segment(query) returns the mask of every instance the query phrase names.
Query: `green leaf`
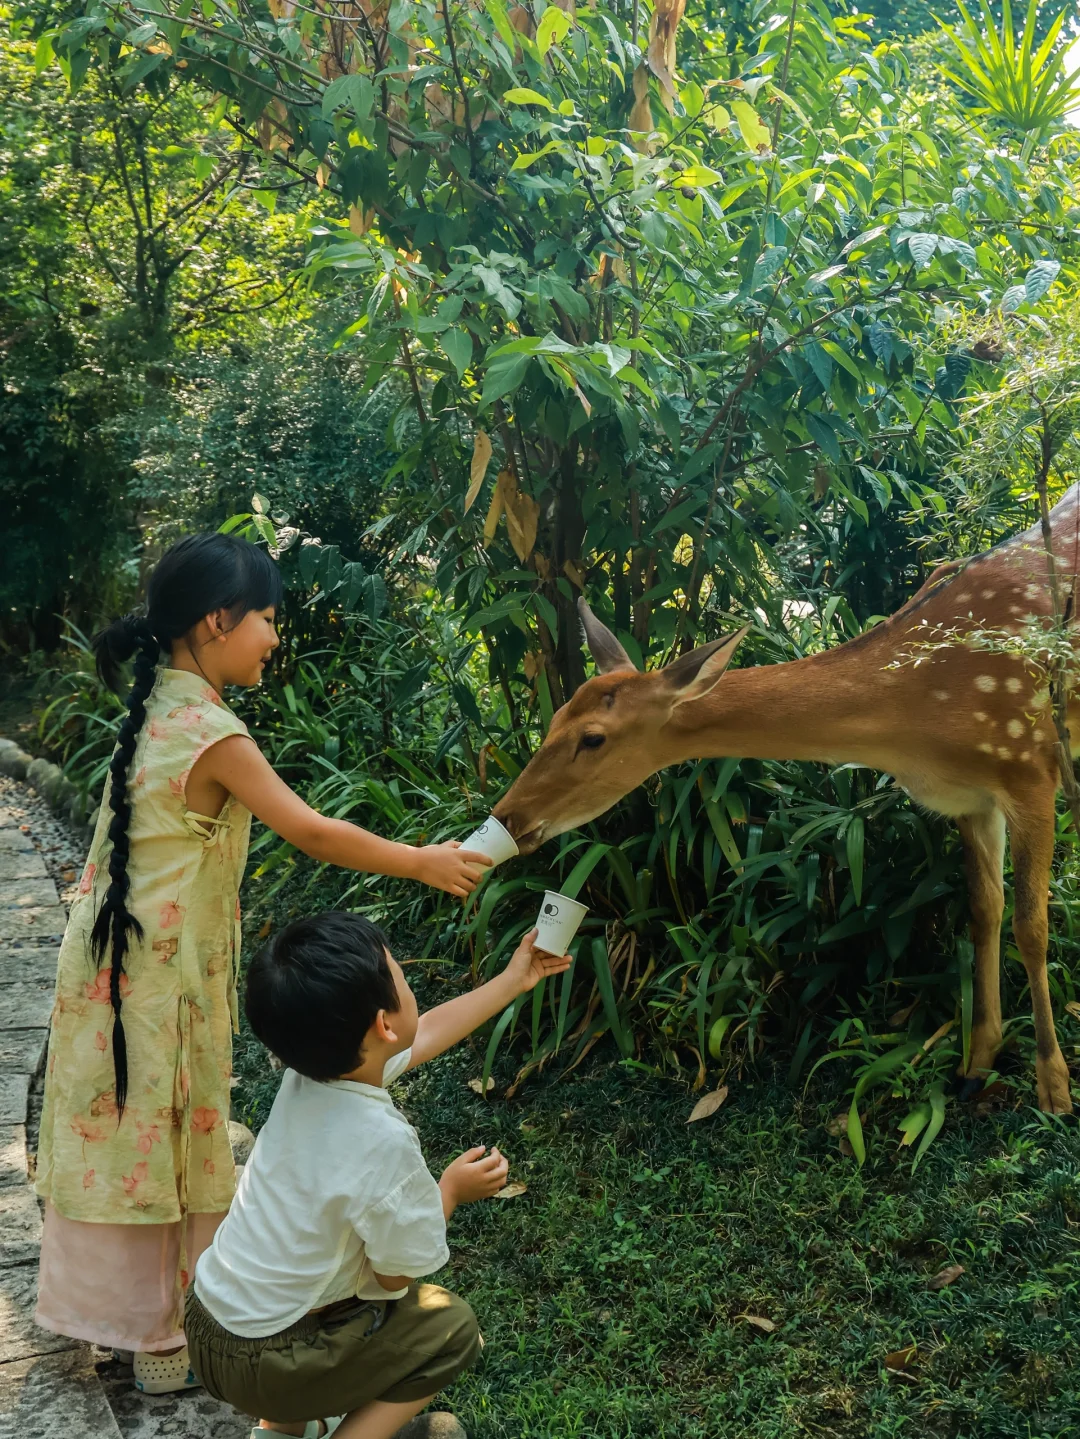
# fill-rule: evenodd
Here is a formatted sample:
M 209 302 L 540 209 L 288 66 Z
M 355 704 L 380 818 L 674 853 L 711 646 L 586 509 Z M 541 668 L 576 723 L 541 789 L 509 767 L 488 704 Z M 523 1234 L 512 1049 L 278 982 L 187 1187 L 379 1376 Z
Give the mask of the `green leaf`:
M 533 89 L 520 87 L 509 89 L 503 93 L 502 99 L 508 103 L 522 105 L 538 105 L 550 111 L 554 111 L 554 106 L 548 98 Z
M 864 870 L 865 844 L 865 826 L 861 815 L 854 815 L 848 824 L 846 836 L 846 852 L 856 904 L 861 906 Z
M 692 165 L 682 172 L 678 174 L 675 183 L 696 188 L 706 188 L 723 181 L 724 177 L 720 172 L 703 165 Z
M 751 151 L 768 150 L 771 146 L 771 134 L 761 121 L 753 107 L 746 100 L 738 99 L 731 102 L 731 108 L 743 140 Z
M 1046 295 L 1056 279 L 1061 269 L 1060 263 L 1055 260 L 1040 260 L 1033 265 L 1024 280 L 1024 291 L 1028 303 L 1035 303 Z
M 691 80 L 681 87 L 679 97 L 686 115 L 692 120 L 699 116 L 704 106 L 704 93 L 700 85 Z
M 946 1103 L 942 1084 L 936 1084 L 931 1092 L 929 1099 L 931 1114 L 921 1141 L 914 1157 L 912 1168 L 916 1168 L 941 1129 L 944 1123 Z
M 473 346 L 471 334 L 463 328 L 452 328 L 442 333 L 439 343 L 454 367 L 459 380 L 464 376 L 466 370 L 472 362 Z
M 571 20 L 569 15 L 554 4 L 550 4 L 544 12 L 537 29 L 536 45 L 541 57 L 545 56 L 552 45 L 561 42 L 571 28 Z
M 848 1113 L 846 1133 L 854 1155 L 860 1168 L 865 1164 L 866 1156 L 866 1150 L 863 1129 L 856 1101 L 853 1100 Z
M 919 233 L 908 236 L 907 241 L 910 255 L 915 262 L 918 268 L 924 268 L 929 265 L 937 249 L 938 237 L 932 234 Z
M 903 1119 L 899 1122 L 898 1127 L 902 1132 L 901 1147 L 910 1146 L 923 1130 L 931 1117 L 932 1111 L 929 1101 L 922 1101 Z
M 532 152 L 519 154 L 511 166 L 511 172 L 517 172 L 527 170 L 538 160 L 552 151 L 560 150 L 565 147 L 559 142 L 552 139 L 539 150 Z

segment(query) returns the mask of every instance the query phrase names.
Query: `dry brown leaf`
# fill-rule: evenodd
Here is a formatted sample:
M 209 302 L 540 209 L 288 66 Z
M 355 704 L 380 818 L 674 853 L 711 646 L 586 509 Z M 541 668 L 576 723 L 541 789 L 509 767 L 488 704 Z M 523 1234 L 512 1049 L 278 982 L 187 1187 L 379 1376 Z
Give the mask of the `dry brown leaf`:
M 685 0 L 657 0 L 650 25 L 650 37 L 646 62 L 661 84 L 664 103 L 670 114 L 674 111 L 676 55 L 675 35 L 685 10 Z
M 929 1290 L 939 1290 L 949 1286 L 965 1272 L 964 1266 L 954 1264 L 943 1268 L 926 1283 Z
M 527 1192 L 527 1185 L 522 1182 L 512 1182 L 499 1191 L 497 1191 L 493 1197 L 497 1199 L 510 1199 L 518 1197 Z
M 563 572 L 570 581 L 580 589 L 584 589 L 585 579 L 585 573 L 581 566 L 572 560 L 568 559 L 564 563 Z
M 74 882 L 76 878 L 76 871 L 73 869 L 65 869 L 62 873 L 62 878 L 65 882 L 70 883 Z
M 483 538 L 485 547 L 489 547 L 494 538 L 504 507 L 503 489 L 501 483 L 497 483 L 494 490 L 488 512 L 484 523 Z
M 527 562 L 535 545 L 540 509 L 536 501 L 519 489 L 516 479 L 511 470 L 502 470 L 498 477 L 498 487 L 502 493 L 503 510 L 505 514 L 508 534 L 515 553 L 522 564 Z
M 542 656 L 535 652 L 527 651 L 523 658 L 522 665 L 526 678 L 531 682 L 535 680 L 543 666 Z
M 316 172 L 316 180 L 317 186 L 320 190 L 325 189 L 330 177 L 331 173 L 330 167 L 323 162 L 318 165 Z
M 775 1331 L 777 1326 L 773 1320 L 763 1316 L 754 1315 L 747 1313 L 743 1313 L 736 1316 L 736 1319 L 749 1323 L 760 1329 L 767 1334 Z
M 895 1372 L 902 1373 L 910 1367 L 917 1353 L 917 1347 L 913 1345 L 886 1355 L 884 1361 L 886 1369 Z
M 840 1138 L 838 1147 L 842 1155 L 846 1157 L 854 1157 L 854 1150 L 848 1138 L 845 1135 Z
M 485 1091 L 480 1078 L 474 1078 L 468 1081 L 468 1087 L 479 1095 L 483 1095 Z M 486 1092 L 490 1093 L 494 1088 L 494 1080 L 489 1076 L 487 1083 Z
M 519 32 L 526 35 L 530 38 L 535 38 L 535 27 L 529 10 L 524 6 L 516 5 L 508 13 L 508 18 L 511 26 Z
M 259 929 L 257 937 L 260 939 L 265 939 L 270 935 L 272 927 L 272 921 L 268 919 L 264 923 Z
M 363 210 L 354 205 L 349 208 L 349 229 L 356 237 L 362 237 L 370 229 L 375 217 L 374 207 Z
M 470 470 L 470 484 L 466 495 L 464 508 L 467 513 L 476 499 L 485 478 L 492 453 L 492 441 L 483 429 L 477 428 L 474 438 L 474 446 Z
M 634 102 L 628 121 L 628 128 L 633 131 L 643 132 L 643 136 L 651 135 L 654 125 L 650 102 L 648 70 L 644 63 L 636 68 L 633 77 L 633 86 Z M 651 153 L 651 147 L 647 138 L 633 142 L 640 153 Z
M 1074 1001 L 1068 1001 L 1065 1006 L 1066 1011 L 1075 1018 L 1080 1019 L 1080 1002 Z
M 843 1112 L 835 1115 L 828 1121 L 826 1128 L 829 1136 L 836 1137 L 847 1134 L 848 1111 Z
M 942 1024 L 924 1043 L 922 1048 L 924 1052 L 928 1052 L 943 1038 L 947 1036 L 955 1025 L 955 1020 L 949 1020 Z
M 705 1095 L 695 1105 L 686 1122 L 694 1122 L 708 1117 L 715 1113 L 722 1105 L 728 1096 L 729 1090 L 728 1086 L 723 1086 Z
M 889 1022 L 890 1026 L 897 1027 L 906 1023 L 920 1003 L 920 1000 L 916 999 L 908 1005 L 897 1011 L 890 1017 Z

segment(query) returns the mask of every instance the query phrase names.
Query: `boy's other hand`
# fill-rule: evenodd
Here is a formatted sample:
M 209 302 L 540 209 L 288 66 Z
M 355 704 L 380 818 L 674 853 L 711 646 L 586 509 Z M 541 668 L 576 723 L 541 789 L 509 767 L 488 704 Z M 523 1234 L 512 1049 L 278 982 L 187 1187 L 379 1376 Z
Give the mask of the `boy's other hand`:
M 467 897 L 475 889 L 483 870 L 491 864 L 490 858 L 478 852 L 462 850 L 460 841 L 452 840 L 422 847 L 417 851 L 416 878 L 434 888 L 443 890 L 461 898 Z
M 513 980 L 518 993 L 531 991 L 543 978 L 561 973 L 568 969 L 572 961 L 571 955 L 553 956 L 535 947 L 538 930 L 534 928 L 524 936 L 511 958 L 504 973 Z
M 488 1153 L 485 1146 L 478 1146 L 462 1154 L 444 1170 L 439 1183 L 454 1204 L 463 1204 L 491 1197 L 504 1187 L 508 1173 L 508 1161 L 495 1147 Z

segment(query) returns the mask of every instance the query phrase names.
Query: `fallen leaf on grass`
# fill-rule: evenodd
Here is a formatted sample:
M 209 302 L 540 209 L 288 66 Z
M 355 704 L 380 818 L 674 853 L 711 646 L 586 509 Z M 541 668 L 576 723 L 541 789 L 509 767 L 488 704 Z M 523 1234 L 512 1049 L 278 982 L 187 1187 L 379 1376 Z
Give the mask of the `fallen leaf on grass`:
M 753 1315 L 748 1313 L 743 1313 L 736 1316 L 736 1319 L 744 1321 L 755 1326 L 767 1334 L 775 1331 L 777 1327 L 775 1322 L 764 1316 Z
M 485 1090 L 480 1079 L 475 1078 L 468 1081 L 468 1087 L 478 1095 L 482 1095 L 487 1092 L 490 1093 L 495 1087 L 493 1078 L 489 1077 L 487 1082 L 486 1091 Z
M 886 1369 L 893 1372 L 902 1373 L 910 1367 L 917 1353 L 917 1346 L 913 1345 L 886 1355 L 884 1361 Z
M 687 1119 L 687 1123 L 694 1122 L 708 1117 L 715 1113 L 725 1101 L 729 1092 L 728 1086 L 723 1086 L 705 1095 L 697 1102 Z
M 74 882 L 76 878 L 76 871 L 73 869 L 64 869 L 61 876 L 65 882 L 70 883 Z
M 522 1182 L 512 1182 L 497 1192 L 493 1197 L 497 1199 L 510 1199 L 518 1197 L 527 1192 L 527 1185 Z
M 272 928 L 272 921 L 268 919 L 264 923 L 260 928 L 257 935 L 258 939 L 264 939 L 269 936 Z
M 921 1001 L 917 999 L 891 1015 L 889 1021 L 890 1026 L 894 1028 L 898 1027 L 903 1024 L 908 1020 L 919 1005 Z
M 927 1281 L 927 1287 L 931 1290 L 939 1290 L 949 1286 L 965 1272 L 964 1266 L 955 1264 L 944 1268 Z
M 828 1122 L 826 1126 L 827 1133 L 831 1136 L 836 1137 L 847 1134 L 848 1112 L 844 1112 L 834 1115 Z
M 839 1152 L 846 1157 L 854 1157 L 854 1149 L 846 1135 L 839 1139 Z

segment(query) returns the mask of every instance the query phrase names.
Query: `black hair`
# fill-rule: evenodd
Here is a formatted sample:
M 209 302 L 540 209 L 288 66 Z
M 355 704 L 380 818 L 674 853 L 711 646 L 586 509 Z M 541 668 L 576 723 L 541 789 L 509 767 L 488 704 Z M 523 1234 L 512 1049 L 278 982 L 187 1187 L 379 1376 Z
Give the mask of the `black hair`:
M 355 1069 L 361 1062 L 363 1040 L 381 1009 L 393 1013 L 400 1007 L 395 982 L 388 962 L 386 938 L 374 924 L 357 914 L 342 911 L 325 913 L 292 921 L 255 956 L 249 968 L 245 998 L 245 1014 L 255 1035 L 285 1065 L 312 1079 L 334 1079 Z
M 134 679 L 109 769 L 108 801 L 113 815 L 107 833 L 112 846 L 108 863 L 110 882 L 93 927 L 90 944 L 96 965 L 100 965 L 107 951 L 111 953 L 110 996 L 114 1019 L 112 1035 L 116 1103 L 119 1116 L 123 1116 L 128 1086 L 126 1042 L 122 1020 L 120 983 L 131 937 L 142 939 L 142 925 L 128 909 L 130 803 L 127 792 L 129 771 L 145 716 L 159 658 L 207 615 L 223 609 L 240 620 L 247 612 L 280 605 L 282 593 L 281 575 L 267 551 L 235 536 L 211 533 L 189 536 L 174 544 L 157 563 L 148 581 L 145 615 L 132 613 L 116 620 L 93 638 L 98 674 L 111 689 L 119 690 L 121 666 L 134 657 Z

